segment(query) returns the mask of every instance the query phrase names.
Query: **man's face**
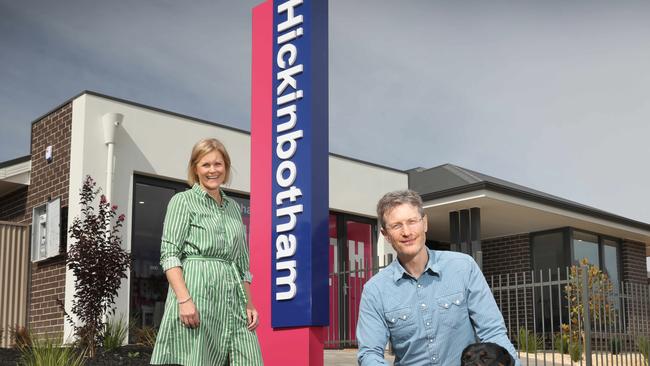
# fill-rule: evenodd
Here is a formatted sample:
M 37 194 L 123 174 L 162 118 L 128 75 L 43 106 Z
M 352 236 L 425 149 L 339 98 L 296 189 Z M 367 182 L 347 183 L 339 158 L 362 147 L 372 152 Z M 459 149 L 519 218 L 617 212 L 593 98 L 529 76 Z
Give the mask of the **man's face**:
M 422 253 L 425 252 L 425 245 L 427 226 L 427 222 L 426 215 L 421 217 L 417 207 L 409 204 L 403 204 L 396 207 L 384 214 L 384 219 L 385 227 L 380 230 L 385 238 L 391 243 L 399 258 L 403 260 L 409 260 Z

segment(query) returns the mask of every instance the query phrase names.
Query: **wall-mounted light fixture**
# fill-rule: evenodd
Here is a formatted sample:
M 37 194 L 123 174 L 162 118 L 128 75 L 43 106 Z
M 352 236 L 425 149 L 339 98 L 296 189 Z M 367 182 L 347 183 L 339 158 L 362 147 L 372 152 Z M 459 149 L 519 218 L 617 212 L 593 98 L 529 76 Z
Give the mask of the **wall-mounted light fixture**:
M 44 156 L 47 163 L 51 163 L 53 159 L 53 149 L 52 145 L 50 145 L 46 147 L 45 152 L 45 156 Z

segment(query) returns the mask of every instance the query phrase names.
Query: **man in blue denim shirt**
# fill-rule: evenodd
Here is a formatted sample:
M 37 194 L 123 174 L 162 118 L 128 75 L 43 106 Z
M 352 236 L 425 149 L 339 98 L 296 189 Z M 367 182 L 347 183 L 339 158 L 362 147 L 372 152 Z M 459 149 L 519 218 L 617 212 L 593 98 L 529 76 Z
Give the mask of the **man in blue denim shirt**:
M 505 348 L 520 366 L 516 352 L 508 338 L 504 321 L 485 279 L 476 263 L 470 256 L 455 252 L 428 250 L 425 245 L 427 222 L 420 197 L 416 192 L 408 190 L 387 193 L 378 203 L 377 213 L 382 233 L 397 252 L 397 260 L 374 276 L 365 284 L 361 301 L 357 326 L 357 338 L 359 346 L 358 361 L 361 366 L 387 365 L 384 356 L 385 346 L 390 339 L 395 355 L 395 365 L 415 366 L 426 365 L 459 365 L 462 351 L 467 345 L 477 342 L 493 342 Z

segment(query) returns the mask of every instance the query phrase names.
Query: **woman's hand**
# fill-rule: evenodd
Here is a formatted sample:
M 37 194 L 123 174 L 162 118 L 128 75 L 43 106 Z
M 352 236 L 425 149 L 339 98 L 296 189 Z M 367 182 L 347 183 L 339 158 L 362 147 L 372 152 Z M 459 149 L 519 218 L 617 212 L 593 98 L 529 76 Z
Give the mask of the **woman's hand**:
M 248 330 L 252 331 L 256 329 L 258 327 L 259 323 L 259 317 L 258 313 L 253 304 L 249 301 L 246 306 L 246 310 L 248 323 Z
M 200 319 L 198 311 L 192 299 L 189 299 L 188 301 L 178 305 L 179 307 L 179 317 L 181 322 L 184 327 L 193 328 L 198 328 L 200 324 Z

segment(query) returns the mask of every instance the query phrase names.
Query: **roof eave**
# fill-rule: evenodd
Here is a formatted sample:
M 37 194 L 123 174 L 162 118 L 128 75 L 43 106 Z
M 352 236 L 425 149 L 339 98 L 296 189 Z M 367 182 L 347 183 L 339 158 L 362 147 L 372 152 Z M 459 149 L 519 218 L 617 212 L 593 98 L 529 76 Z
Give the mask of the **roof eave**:
M 643 230 L 650 231 L 650 224 L 627 218 L 600 210 L 592 209 L 583 206 L 573 205 L 569 203 L 551 198 L 523 191 L 486 181 L 479 182 L 441 191 L 422 194 L 423 201 L 428 201 L 474 191 L 485 189 L 531 201 L 574 212 L 605 220 Z

